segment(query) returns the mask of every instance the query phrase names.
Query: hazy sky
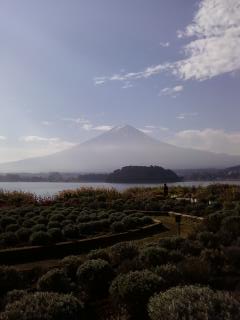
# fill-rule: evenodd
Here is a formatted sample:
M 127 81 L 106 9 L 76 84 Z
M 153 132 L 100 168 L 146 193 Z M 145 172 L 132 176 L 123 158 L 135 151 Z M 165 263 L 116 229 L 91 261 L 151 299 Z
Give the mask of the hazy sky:
M 234 154 L 240 154 L 240 7 L 239 0 L 109 0 L 0 0 L 0 162 L 45 154 L 57 151 L 86 140 L 114 126 L 128 123 L 147 132 L 155 137 L 178 145 Z

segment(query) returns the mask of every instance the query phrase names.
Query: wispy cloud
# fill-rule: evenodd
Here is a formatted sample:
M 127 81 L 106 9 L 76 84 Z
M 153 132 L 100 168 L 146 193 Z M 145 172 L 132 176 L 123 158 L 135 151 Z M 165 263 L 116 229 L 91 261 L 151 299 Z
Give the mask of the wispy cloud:
M 178 132 L 172 137 L 167 140 L 168 143 L 174 144 L 181 147 L 193 148 L 201 150 L 206 150 L 221 153 L 237 154 L 240 155 L 240 132 L 227 132 L 223 130 L 220 130 L 209 128 L 202 130 L 185 130 Z
M 30 142 L 51 142 L 49 143 L 59 141 L 59 138 L 49 138 L 37 136 L 31 135 L 29 136 L 24 136 L 20 138 L 21 141 Z
M 130 81 L 126 81 L 122 87 L 122 89 L 128 89 L 132 87 L 133 87 L 133 85 Z
M 93 125 L 90 120 L 87 119 L 83 117 L 80 117 L 76 118 L 64 118 L 61 120 L 69 122 L 74 123 L 80 126 L 80 128 L 86 131 L 107 131 L 113 128 L 113 126 L 109 125 Z
M 169 128 L 162 126 L 150 125 L 146 125 L 142 128 L 140 128 L 138 129 L 145 133 L 149 133 L 147 134 L 159 131 L 164 131 L 162 132 L 166 131 L 165 132 L 169 131 Z
M 123 81 L 125 82 L 131 80 L 143 79 L 144 78 L 146 79 L 151 77 L 171 68 L 171 64 L 167 63 L 165 64 L 161 64 L 154 66 L 147 67 L 145 70 L 139 72 L 135 72 L 115 74 L 114 75 L 109 77 L 105 76 L 101 77 L 95 77 L 94 79 L 95 85 L 102 84 L 103 84 L 109 81 Z
M 0 141 L 3 141 L 7 140 L 6 136 L 0 136 Z
M 139 128 L 137 129 L 143 132 L 143 133 L 150 134 L 154 131 L 153 130 L 152 128 L 148 128 L 144 127 L 145 128 Z
M 160 46 L 165 48 L 170 46 L 170 42 L 160 42 L 159 44 Z
M 10 161 L 14 161 L 34 157 L 39 157 L 44 156 L 58 152 L 72 147 L 76 145 L 77 143 L 66 141 L 58 137 L 46 137 L 34 135 L 29 135 L 27 136 L 23 136 L 18 138 L 19 142 L 20 142 L 18 146 L 14 146 L 14 145 L 6 147 L 1 146 L 0 149 L 1 157 L 0 162 L 2 163 Z
M 62 118 L 63 121 L 69 122 L 77 124 L 87 124 L 91 122 L 83 117 L 79 117 L 75 118 L 69 117 L 71 118 Z
M 103 125 L 99 126 L 93 127 L 93 130 L 102 131 L 107 131 L 112 129 L 113 127 L 114 126 L 106 125 Z
M 167 71 L 181 79 L 186 80 L 192 79 L 200 81 L 208 79 L 223 74 L 240 70 L 240 5 L 239 0 L 202 0 L 200 3 L 191 23 L 182 31 L 178 31 L 178 37 L 190 38 L 190 42 L 181 49 L 185 54 L 185 58 L 181 60 L 155 65 L 138 72 L 121 73 L 108 77 L 99 77 L 95 78 L 95 85 L 102 84 L 109 81 L 125 81 L 141 79 L 146 79 L 155 75 L 158 75 L 164 71 Z
M 41 124 L 45 126 L 50 126 L 54 123 L 51 121 L 42 121 Z
M 91 124 L 85 124 L 82 126 L 82 130 L 83 129 L 87 131 L 107 131 L 113 128 L 113 126 L 107 125 L 103 125 L 95 126 Z
M 44 137 L 32 135 L 27 135 L 29 136 L 24 136 L 19 138 L 19 140 L 26 143 L 30 143 L 34 144 L 38 143 L 42 144 L 46 144 L 50 145 L 59 150 L 65 149 L 73 146 L 77 144 L 76 143 L 65 141 L 58 137 Z
M 183 91 L 184 87 L 183 85 L 176 85 L 178 86 L 171 87 L 167 87 L 162 89 L 159 94 L 161 96 L 170 96 L 175 98 L 179 92 Z
M 180 120 L 183 120 L 190 117 L 191 119 L 191 117 L 195 117 L 199 115 L 198 114 L 197 112 L 194 112 L 190 113 L 180 113 L 176 118 Z

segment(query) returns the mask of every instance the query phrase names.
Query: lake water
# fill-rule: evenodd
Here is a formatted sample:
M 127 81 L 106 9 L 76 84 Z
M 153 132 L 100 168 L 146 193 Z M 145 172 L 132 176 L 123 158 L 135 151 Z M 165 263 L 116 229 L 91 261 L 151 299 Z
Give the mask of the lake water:
M 0 189 L 11 191 L 19 191 L 30 192 L 35 194 L 39 196 L 51 196 L 56 194 L 61 191 L 66 190 L 72 190 L 83 187 L 103 188 L 107 188 L 109 189 L 114 188 L 120 191 L 133 187 L 154 187 L 163 185 L 161 184 L 125 184 L 103 183 L 70 183 L 62 182 L 64 183 L 58 182 L 0 182 Z M 168 186 L 180 185 L 181 186 L 205 186 L 216 183 L 229 184 L 240 185 L 240 181 L 192 181 L 190 182 L 186 182 L 168 183 Z

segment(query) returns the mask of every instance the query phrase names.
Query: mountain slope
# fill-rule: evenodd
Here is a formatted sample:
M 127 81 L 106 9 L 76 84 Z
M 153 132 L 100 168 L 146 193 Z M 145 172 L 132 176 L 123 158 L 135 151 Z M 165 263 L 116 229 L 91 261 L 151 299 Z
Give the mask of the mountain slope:
M 47 172 L 51 171 L 68 172 L 110 172 L 118 168 L 131 165 L 143 166 L 156 165 L 172 169 L 181 169 L 208 168 L 212 167 L 217 168 L 224 168 L 240 164 L 240 156 L 233 156 L 222 154 L 217 154 L 209 152 L 197 150 L 181 148 L 168 144 L 159 141 L 130 126 L 124 126 L 122 127 L 116 127 L 105 133 L 95 138 L 71 148 L 48 156 L 23 160 L 0 165 L 0 172 Z

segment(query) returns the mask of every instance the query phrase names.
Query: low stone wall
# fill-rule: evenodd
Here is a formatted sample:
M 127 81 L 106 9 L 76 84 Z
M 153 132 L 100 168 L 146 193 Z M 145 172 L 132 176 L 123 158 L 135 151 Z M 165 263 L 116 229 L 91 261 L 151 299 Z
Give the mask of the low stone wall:
M 122 212 L 130 214 L 135 213 L 142 213 L 148 216 L 168 216 L 168 211 L 163 211 L 157 210 L 159 211 L 149 210 L 125 210 Z
M 179 213 L 174 212 L 170 212 L 167 214 L 171 217 L 180 216 L 185 219 L 194 220 L 200 222 L 205 220 L 205 218 L 191 215 Z
M 160 222 L 154 224 L 137 229 L 122 233 L 103 236 L 86 239 L 60 243 L 48 246 L 37 246 L 18 248 L 8 249 L 0 251 L 0 264 L 4 264 L 9 265 L 18 264 L 36 261 L 54 259 L 59 259 L 64 257 L 68 255 L 79 254 L 90 251 L 90 250 L 105 247 L 110 246 L 119 242 L 140 239 L 150 235 L 166 231 L 166 227 Z

